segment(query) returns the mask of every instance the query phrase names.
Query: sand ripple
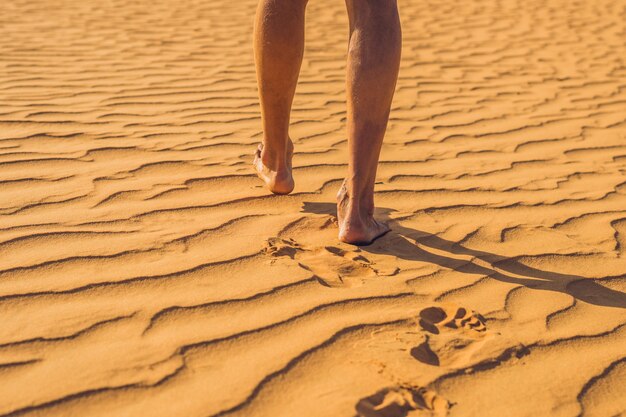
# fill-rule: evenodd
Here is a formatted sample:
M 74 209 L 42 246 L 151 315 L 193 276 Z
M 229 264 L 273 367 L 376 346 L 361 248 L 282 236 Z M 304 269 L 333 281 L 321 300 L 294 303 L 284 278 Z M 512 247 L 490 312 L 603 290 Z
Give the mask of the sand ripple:
M 0 416 L 330 416 L 614 416 L 626 414 L 626 107 L 626 6 L 619 0 L 586 1 L 400 1 L 405 38 L 403 62 L 376 190 L 380 216 L 389 220 L 394 230 L 371 247 L 359 249 L 335 241 L 334 196 L 346 170 L 344 77 L 347 25 L 343 1 L 310 0 L 307 50 L 292 121 L 296 191 L 290 196 L 268 196 L 249 166 L 261 133 L 251 46 L 254 0 L 14 1 L 3 3 L 0 36 Z

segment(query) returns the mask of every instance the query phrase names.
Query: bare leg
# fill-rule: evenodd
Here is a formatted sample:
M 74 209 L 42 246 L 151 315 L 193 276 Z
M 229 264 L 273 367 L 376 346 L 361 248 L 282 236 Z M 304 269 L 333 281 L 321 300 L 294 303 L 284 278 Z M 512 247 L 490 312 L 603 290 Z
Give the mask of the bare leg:
M 356 244 L 367 244 L 388 231 L 388 226 L 379 222 L 374 219 L 374 186 L 378 162 L 383 139 L 386 129 L 392 100 L 398 75 L 401 50 L 401 31 L 396 0 L 346 0 L 350 21 L 350 37 L 347 75 L 348 107 L 349 169 L 348 176 L 338 194 L 339 239 L 345 242 Z
M 258 175 L 265 183 L 269 190 L 277 194 L 288 194 L 294 189 L 291 162 L 294 147 L 288 133 L 291 108 L 302 60 L 304 45 L 304 27 L 305 11 L 307 0 L 260 0 L 257 11 L 254 38 L 254 47 L 262 117 L 263 133 L 263 140 L 255 154 L 254 167 Z

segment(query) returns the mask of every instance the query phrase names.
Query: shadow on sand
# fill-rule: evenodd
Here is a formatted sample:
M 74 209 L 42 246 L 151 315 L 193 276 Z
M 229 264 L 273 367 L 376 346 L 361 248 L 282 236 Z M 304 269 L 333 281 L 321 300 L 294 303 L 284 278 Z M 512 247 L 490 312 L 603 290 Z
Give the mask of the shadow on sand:
M 364 252 L 392 255 L 405 260 L 428 262 L 460 272 L 471 274 L 482 274 L 501 281 L 525 286 L 534 289 L 562 292 L 587 303 L 607 307 L 626 308 L 626 293 L 605 287 L 592 278 L 541 270 L 524 265 L 514 258 L 509 258 L 495 254 L 466 248 L 459 244 L 419 230 L 405 227 L 389 217 L 392 209 L 378 208 L 376 212 L 377 218 L 387 221 L 392 231 L 369 246 L 360 247 Z M 305 202 L 302 210 L 303 212 L 336 216 L 336 205 L 331 203 Z M 606 278 L 624 279 L 624 276 Z M 455 256 L 466 258 L 462 259 Z

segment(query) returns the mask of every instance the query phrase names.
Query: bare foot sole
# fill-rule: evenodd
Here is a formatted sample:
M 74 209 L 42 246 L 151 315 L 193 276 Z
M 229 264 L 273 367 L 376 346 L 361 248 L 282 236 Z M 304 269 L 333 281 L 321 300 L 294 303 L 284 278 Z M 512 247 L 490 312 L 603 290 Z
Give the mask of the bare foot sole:
M 255 152 L 253 167 L 258 177 L 264 182 L 266 186 L 272 193 L 282 195 L 291 193 L 293 191 L 295 184 L 292 175 L 292 168 L 291 161 L 293 154 L 293 145 L 291 141 L 288 142 L 288 154 L 285 169 L 276 171 L 269 168 L 263 163 L 262 158 L 263 144 L 260 144 Z
M 373 207 L 354 207 L 349 198 L 346 186 L 345 181 L 337 195 L 337 206 L 339 229 L 339 240 L 343 242 L 359 246 L 371 245 L 377 239 L 389 232 L 391 228 L 386 224 L 378 221 L 372 216 Z

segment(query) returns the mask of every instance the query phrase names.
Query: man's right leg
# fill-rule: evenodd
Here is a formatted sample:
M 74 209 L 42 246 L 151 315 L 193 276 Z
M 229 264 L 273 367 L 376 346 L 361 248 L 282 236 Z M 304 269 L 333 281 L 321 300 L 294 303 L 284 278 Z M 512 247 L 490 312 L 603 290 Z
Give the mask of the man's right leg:
M 254 168 L 269 190 L 277 194 L 288 194 L 294 189 L 291 162 L 294 147 L 288 134 L 291 108 L 304 52 L 304 25 L 307 0 L 260 0 L 257 11 L 254 38 L 254 48 L 262 118 L 263 140 L 255 155 Z
M 346 0 L 350 21 L 350 39 L 348 57 L 347 83 L 348 125 L 348 144 L 349 158 L 348 175 L 338 195 L 339 239 L 345 242 L 356 244 L 367 244 L 388 231 L 388 227 L 374 219 L 374 187 L 379 156 L 388 121 L 390 109 L 399 70 L 401 47 L 401 30 L 396 0 Z

